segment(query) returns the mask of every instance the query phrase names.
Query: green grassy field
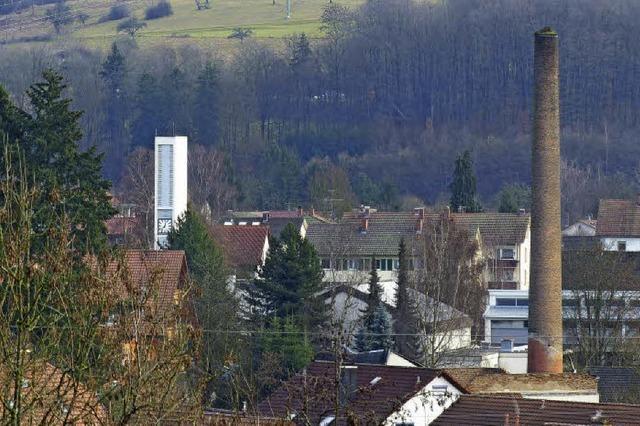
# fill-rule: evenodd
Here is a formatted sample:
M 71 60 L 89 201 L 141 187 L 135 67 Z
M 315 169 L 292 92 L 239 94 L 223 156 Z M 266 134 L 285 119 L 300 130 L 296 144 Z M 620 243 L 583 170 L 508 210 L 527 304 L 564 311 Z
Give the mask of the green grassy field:
M 253 32 L 252 38 L 265 39 L 279 39 L 288 35 L 304 32 L 310 37 L 321 37 L 320 17 L 329 0 L 292 0 L 291 18 L 287 20 L 285 9 L 286 0 L 277 0 L 274 6 L 272 0 L 210 0 L 210 8 L 198 11 L 194 0 L 171 0 L 174 14 L 168 17 L 144 22 L 148 25 L 138 33 L 138 42 L 142 44 L 175 43 L 193 39 L 194 42 L 210 41 L 221 44 L 240 43 L 236 40 L 226 40 L 234 27 L 249 27 Z M 108 13 L 110 6 L 117 3 L 112 1 L 96 0 L 68 0 L 67 4 L 71 7 L 73 14 L 85 13 L 89 16 L 84 25 L 76 22 L 66 27 L 63 34 L 55 37 L 78 40 L 89 45 L 104 45 L 110 43 L 115 38 L 124 36 L 117 34 L 116 28 L 119 21 L 99 22 L 100 18 Z M 28 13 L 8 17 L 23 24 L 9 23 L 16 31 L 5 31 L 4 38 L 15 38 L 54 33 L 51 25 L 43 19 L 47 7 L 40 7 Z M 125 2 L 137 18 L 144 19 L 144 9 L 152 2 L 148 0 L 130 0 Z M 334 0 L 334 2 L 353 7 L 361 5 L 366 0 Z

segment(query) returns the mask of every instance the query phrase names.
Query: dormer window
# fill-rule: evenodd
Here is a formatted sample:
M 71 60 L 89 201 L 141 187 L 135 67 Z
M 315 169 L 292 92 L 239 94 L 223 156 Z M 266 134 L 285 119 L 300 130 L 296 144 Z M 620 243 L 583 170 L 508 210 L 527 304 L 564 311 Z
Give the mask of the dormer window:
M 500 261 L 501 260 L 514 260 L 515 258 L 515 250 L 512 248 L 501 248 L 498 253 Z

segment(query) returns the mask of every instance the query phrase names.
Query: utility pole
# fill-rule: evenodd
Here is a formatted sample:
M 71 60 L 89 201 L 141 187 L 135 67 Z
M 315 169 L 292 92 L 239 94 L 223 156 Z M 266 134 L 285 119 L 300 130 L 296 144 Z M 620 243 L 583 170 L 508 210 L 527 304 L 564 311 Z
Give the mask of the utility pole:
M 286 0 L 286 18 L 288 21 L 291 17 L 291 0 Z

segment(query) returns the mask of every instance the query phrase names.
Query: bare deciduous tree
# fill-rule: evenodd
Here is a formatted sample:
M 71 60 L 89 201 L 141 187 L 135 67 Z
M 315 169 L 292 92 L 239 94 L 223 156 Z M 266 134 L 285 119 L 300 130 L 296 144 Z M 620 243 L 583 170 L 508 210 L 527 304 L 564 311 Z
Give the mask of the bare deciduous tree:
M 575 345 L 575 358 L 579 367 L 609 365 L 622 365 L 638 362 L 636 337 L 638 332 L 638 324 L 634 318 L 640 299 L 640 283 L 636 271 L 636 260 L 628 253 L 605 251 L 598 247 L 590 249 L 563 253 L 563 274 L 564 288 L 571 291 L 571 296 L 563 300 L 565 320 L 565 335 L 570 336 L 566 338 L 565 344 Z
M 189 186 L 191 201 L 202 213 L 211 212 L 206 219 L 211 220 L 217 218 L 226 210 L 231 207 L 232 203 L 236 196 L 236 190 L 229 182 L 229 173 L 225 164 L 225 157 L 223 153 L 212 148 L 207 148 L 201 145 L 195 145 L 190 147 L 189 152 Z
M 139 147 L 131 153 L 127 159 L 125 170 L 119 186 L 119 195 L 123 202 L 131 203 L 135 205 L 135 214 L 139 217 L 135 234 L 139 241 L 140 246 L 144 248 L 149 248 L 153 246 L 154 230 L 153 226 L 154 214 L 154 156 L 153 151 L 145 148 Z
M 467 231 L 456 228 L 445 214 L 425 226 L 424 247 L 421 261 L 423 267 L 418 273 L 416 288 L 419 295 L 425 295 L 417 301 L 417 312 L 420 318 L 419 327 L 424 338 L 423 361 L 426 366 L 435 366 L 445 351 L 470 344 L 472 337 L 466 330 L 473 324 L 477 329 L 485 306 L 486 292 L 481 280 L 483 264 L 478 255 L 478 242 L 470 236 Z

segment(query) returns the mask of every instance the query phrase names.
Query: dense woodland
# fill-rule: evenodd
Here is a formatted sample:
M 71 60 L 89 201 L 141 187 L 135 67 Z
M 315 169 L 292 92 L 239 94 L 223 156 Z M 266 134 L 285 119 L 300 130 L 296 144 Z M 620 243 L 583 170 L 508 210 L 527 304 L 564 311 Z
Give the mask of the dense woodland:
M 12 93 L 18 106 L 28 107 L 25 90 L 47 66 L 60 70 L 68 81 L 75 108 L 82 111 L 83 148 L 94 145 L 105 154 L 105 176 L 117 182 L 126 182 L 127 159 L 136 148 L 151 148 L 154 134 L 186 134 L 211 155 L 201 157 L 200 169 L 216 171 L 216 181 L 209 183 L 219 192 L 199 194 L 218 213 L 230 208 L 287 208 L 302 204 L 337 213 L 359 203 L 391 209 L 446 202 L 455 158 L 466 149 L 472 150 L 481 202 L 485 208 L 499 207 L 499 191 L 506 185 L 530 183 L 530 119 L 532 95 L 533 31 L 547 24 L 556 28 L 561 38 L 561 96 L 564 167 L 564 222 L 596 212 L 598 197 L 631 196 L 635 191 L 640 147 L 635 131 L 640 123 L 640 41 L 635 35 L 640 14 L 640 3 L 634 0 L 575 2 L 514 0 L 427 2 L 404 0 L 371 0 L 358 10 L 351 10 L 334 3 L 328 5 L 322 18 L 325 39 L 311 40 L 301 33 L 280 43 L 241 39 L 235 55 L 183 43 L 178 47 L 138 48 L 134 38 L 124 38 L 105 52 L 70 43 L 26 48 L 0 47 L 0 82 Z

